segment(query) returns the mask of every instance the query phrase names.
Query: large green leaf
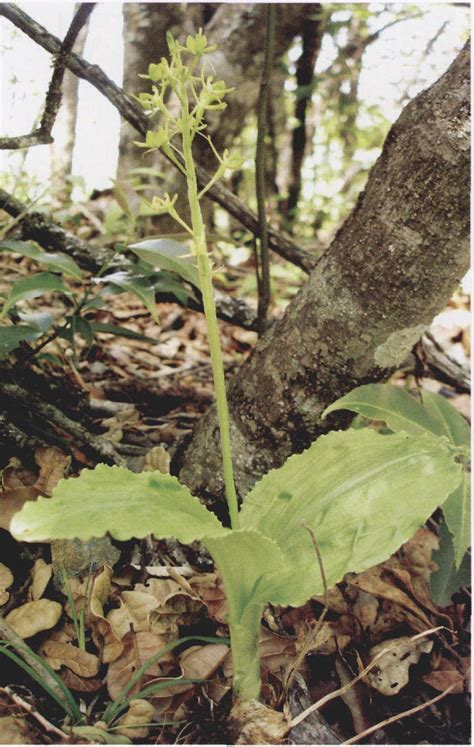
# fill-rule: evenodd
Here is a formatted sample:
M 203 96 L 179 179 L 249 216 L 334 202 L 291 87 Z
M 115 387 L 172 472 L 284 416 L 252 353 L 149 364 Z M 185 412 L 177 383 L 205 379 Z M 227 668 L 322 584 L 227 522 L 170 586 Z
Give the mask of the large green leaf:
M 404 430 L 416 435 L 424 432 L 435 437 L 445 436 L 453 446 L 464 447 L 468 452 L 470 443 L 470 429 L 468 423 L 447 399 L 437 394 L 426 391 L 422 391 L 422 401 L 416 399 L 404 390 L 387 384 L 371 384 L 356 388 L 344 397 L 338 400 L 325 410 L 324 415 L 339 409 L 348 409 L 369 418 L 385 421 L 388 427 L 394 431 Z M 456 567 L 460 567 L 465 551 L 470 546 L 471 523 L 470 500 L 470 482 L 466 473 L 463 481 L 444 504 L 443 509 L 448 526 L 453 536 Z
M 434 601 L 441 607 L 448 607 L 451 603 L 452 595 L 459 590 L 461 586 L 470 586 L 471 582 L 471 557 L 469 551 L 465 554 L 459 567 L 460 568 L 456 568 L 455 561 L 455 551 L 452 537 L 447 525 L 443 522 L 440 527 L 439 534 L 439 540 L 440 544 L 439 549 L 433 553 L 432 558 L 438 566 L 438 569 L 431 574 L 430 581 L 430 587 Z
M 46 252 L 41 249 L 34 243 L 21 241 L 12 240 L 10 241 L 0 241 L 0 251 L 10 251 L 18 253 L 26 257 L 33 259 L 39 263 L 47 266 L 50 270 L 68 275 L 78 280 L 82 279 L 83 273 L 73 258 L 63 253 L 54 253 Z
M 174 272 L 197 288 L 199 289 L 199 275 L 195 258 L 190 253 L 189 247 L 182 243 L 169 239 L 148 239 L 128 246 L 140 259 L 141 259 L 156 267 Z
M 461 467 L 453 461 L 447 445 L 425 436 L 412 437 L 404 433 L 382 435 L 368 429 L 363 431 L 333 432 L 318 439 L 307 451 L 289 458 L 283 466 L 266 474 L 245 498 L 241 515 L 241 528 L 255 529 L 275 541 L 284 551 L 289 571 L 281 576 L 269 600 L 275 603 L 296 605 L 303 604 L 310 596 L 322 593 L 323 586 L 310 537 L 303 524 L 307 524 L 313 529 L 321 551 L 325 571 L 329 585 L 336 583 L 349 571 L 359 572 L 384 560 L 406 542 L 457 486 L 461 479 Z
M 175 537 L 181 542 L 188 543 L 206 536 L 223 536 L 229 532 L 220 523 L 214 514 L 207 510 L 176 478 L 157 471 L 136 474 L 122 467 L 100 464 L 93 470 L 84 469 L 79 477 L 61 480 L 53 492 L 52 498 L 40 498 L 35 502 L 27 502 L 22 510 L 14 516 L 10 532 L 19 540 L 38 542 L 59 539 L 75 539 L 88 540 L 109 533 L 118 540 L 127 540 L 133 537 L 141 538 L 153 533 L 157 538 Z
M 444 435 L 438 417 L 426 409 L 420 401 L 416 399 L 405 390 L 388 384 L 368 384 L 356 388 L 330 405 L 323 413 L 323 418 L 332 412 L 343 409 L 350 410 L 373 420 L 384 421 L 391 430 L 395 432 L 402 430 L 410 434 L 417 435 L 428 433 L 439 435 Z
M 64 293 L 69 292 L 61 280 L 58 276 L 48 272 L 41 272 L 31 276 L 23 278 L 14 284 L 6 300 L 2 310 L 1 316 L 5 316 L 8 310 L 14 306 L 17 302 L 37 297 L 51 291 L 60 291 Z

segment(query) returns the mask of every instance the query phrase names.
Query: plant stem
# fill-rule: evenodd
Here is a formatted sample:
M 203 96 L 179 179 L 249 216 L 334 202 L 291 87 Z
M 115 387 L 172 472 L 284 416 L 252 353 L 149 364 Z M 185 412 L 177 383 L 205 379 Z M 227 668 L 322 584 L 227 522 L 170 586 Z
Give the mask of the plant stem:
M 212 281 L 211 266 L 208 254 L 205 229 L 198 197 L 197 181 L 192 151 L 192 142 L 186 85 L 182 83 L 181 100 L 183 126 L 182 141 L 187 183 L 188 196 L 194 240 L 194 250 L 197 260 L 203 304 L 206 321 L 212 368 L 220 433 L 220 440 L 226 496 L 232 528 L 237 530 L 239 526 L 237 495 L 234 482 L 228 408 L 223 364 Z

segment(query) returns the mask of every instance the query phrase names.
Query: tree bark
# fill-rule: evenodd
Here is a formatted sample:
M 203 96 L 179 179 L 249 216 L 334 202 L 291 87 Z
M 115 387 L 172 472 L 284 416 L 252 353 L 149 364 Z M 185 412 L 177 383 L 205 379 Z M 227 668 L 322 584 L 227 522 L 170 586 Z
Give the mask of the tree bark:
M 230 382 L 229 393 L 236 482 L 240 495 L 244 495 L 263 473 L 282 464 L 291 453 L 303 450 L 320 434 L 343 422 L 340 415 L 322 422 L 321 415 L 327 405 L 356 386 L 385 378 L 402 361 L 436 314 L 443 308 L 468 266 L 470 153 L 469 148 L 469 49 L 467 45 L 448 70 L 432 87 L 417 96 L 406 108 L 389 133 L 382 152 L 355 207 L 324 256 L 282 318 L 262 338 L 252 356 Z M 190 489 L 222 514 L 222 484 L 216 415 L 213 406 L 200 422 L 184 457 L 180 476 Z
M 75 139 L 78 108 L 78 99 L 79 79 L 67 69 L 62 84 L 62 102 L 54 125 L 53 134 L 54 141 L 51 145 L 51 179 L 53 196 L 60 202 L 66 202 L 72 192 L 72 185 L 67 182 L 71 174 Z M 82 56 L 87 38 L 89 22 L 89 17 L 75 40 L 74 49 L 77 54 Z M 73 13 L 73 17 L 80 7 L 80 3 L 75 3 Z

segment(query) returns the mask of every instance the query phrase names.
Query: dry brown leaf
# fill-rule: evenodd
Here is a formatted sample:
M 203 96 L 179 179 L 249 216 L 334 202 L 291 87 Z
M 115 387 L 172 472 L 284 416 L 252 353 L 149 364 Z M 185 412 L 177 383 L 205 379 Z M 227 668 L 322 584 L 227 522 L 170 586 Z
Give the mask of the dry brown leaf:
M 62 608 L 59 603 L 45 599 L 29 602 L 13 610 L 7 615 L 5 619 L 18 635 L 23 638 L 28 638 L 39 632 L 53 628 L 60 619 L 62 612 Z
M 190 586 L 206 605 L 208 610 L 209 617 L 219 623 L 226 623 L 228 612 L 227 602 L 224 591 L 222 581 L 219 575 L 215 573 L 208 573 L 195 576 L 189 579 Z
M 81 677 L 93 677 L 99 670 L 99 660 L 97 656 L 91 653 L 82 650 L 70 643 L 61 642 L 53 640 L 48 640 L 42 645 L 41 650 L 48 659 L 53 667 L 53 668 L 58 669 L 57 663 L 59 662 L 59 666 L 65 666 L 76 674 Z M 50 662 L 54 661 L 54 665 Z
M 55 447 L 39 447 L 35 453 L 35 460 L 40 468 L 40 473 L 35 486 L 43 495 L 50 496 L 57 484 L 64 476 L 70 464 L 71 458 Z
M 32 582 L 28 594 L 29 598 L 34 601 L 41 598 L 52 576 L 53 569 L 51 564 L 47 564 L 43 559 L 40 558 L 35 561 L 32 571 Z
M 376 598 L 371 594 L 361 589 L 359 589 L 357 597 L 353 605 L 353 611 L 355 616 L 358 620 L 363 630 L 370 628 L 374 625 L 378 615 L 379 604 Z
M 199 598 L 193 597 L 185 592 L 181 591 L 172 594 L 159 606 L 154 610 L 149 613 L 149 618 L 150 629 L 159 635 L 172 637 L 178 634 L 180 625 L 191 625 L 198 622 L 202 619 L 205 605 Z
M 371 648 L 369 652 L 371 661 L 384 650 L 390 648 L 388 652 L 381 656 L 376 665 L 367 674 L 367 679 L 371 687 L 388 696 L 396 694 L 409 683 L 409 669 L 411 665 L 418 662 L 422 654 L 431 652 L 434 642 L 425 638 L 414 640 L 407 635 L 396 639 L 388 640 Z
M 157 654 L 168 642 L 151 632 L 140 632 L 136 634 L 132 632 L 127 634 L 122 642 L 123 650 L 120 656 L 109 665 L 107 676 L 107 689 L 112 700 L 117 699 L 135 671 L 147 660 Z M 173 654 L 167 653 L 159 661 L 150 667 L 145 676 L 157 677 L 166 675 L 165 669 L 167 665 L 174 661 Z M 140 689 L 141 685 L 138 683 L 129 694 L 132 695 Z
M 147 581 L 146 585 L 142 584 L 136 584 L 135 591 L 153 595 L 159 604 L 164 604 L 170 595 L 181 591 L 180 585 L 175 581 L 169 578 L 160 579 L 158 578 L 152 578 Z
M 26 720 L 18 716 L 8 716 L 0 716 L 0 737 L 2 740 L 1 745 L 21 744 L 35 744 L 36 740 L 30 734 Z
M 0 563 L 0 606 L 3 606 L 8 601 L 10 594 L 6 591 L 12 584 L 15 578 L 9 568 L 2 563 Z
M 150 627 L 148 619 L 150 612 L 158 607 L 158 601 L 151 593 L 138 591 L 123 591 L 121 595 L 122 611 L 122 615 L 128 617 L 129 622 L 128 629 L 131 624 L 136 632 L 150 630 Z M 120 626 L 123 630 L 124 625 Z
M 59 674 L 66 686 L 73 690 L 80 692 L 95 692 L 103 686 L 103 680 L 96 678 L 82 678 L 75 674 L 69 669 L 66 668 Z
M 15 458 L 12 458 L 7 466 L 2 470 L 2 487 L 5 489 L 10 489 L 20 487 L 32 486 L 36 483 L 37 477 L 35 473 L 28 469 L 22 466 L 21 462 Z
M 469 692 L 470 690 L 470 677 L 464 675 L 454 661 L 443 658 L 441 658 L 438 668 L 430 673 L 423 676 L 422 680 L 440 693 L 452 685 L 456 685 L 452 691 L 452 694 L 460 694 L 464 692 L 464 682 L 466 681 Z M 467 674 L 470 668 L 470 657 L 462 657 L 464 668 Z
M 274 674 L 280 674 L 296 658 L 296 643 L 295 641 L 275 633 L 261 626 L 260 641 L 260 649 L 262 666 L 270 672 Z
M 358 575 L 350 580 L 350 584 L 378 598 L 386 599 L 408 610 L 417 618 L 421 621 L 425 629 L 431 627 L 432 623 L 423 610 L 418 602 L 411 598 L 404 590 L 400 588 L 399 584 L 404 584 L 408 591 L 412 591 L 409 574 L 401 569 L 392 569 L 381 565 L 370 569 Z
M 158 470 L 165 474 L 169 474 L 171 460 L 168 451 L 162 446 L 156 446 L 146 453 L 143 469 L 142 471 L 151 471 Z
M 0 491 L 0 528 L 9 531 L 11 521 L 14 515 L 21 510 L 26 502 L 32 500 L 36 500 L 40 493 L 35 486 L 18 487 Z
M 134 699 L 131 702 L 128 710 L 119 723 L 119 727 L 115 731 L 119 734 L 129 737 L 131 739 L 148 737 L 150 727 L 140 725 L 149 723 L 152 719 L 155 711 L 155 706 L 143 699 Z
M 112 569 L 104 565 L 104 569 L 94 578 L 90 595 L 89 604 L 89 621 L 91 625 L 93 638 L 98 648 L 102 650 L 102 659 L 104 663 L 109 663 L 117 659 L 123 651 L 123 644 L 113 628 L 110 622 L 104 615 L 104 605 L 110 596 L 111 588 Z

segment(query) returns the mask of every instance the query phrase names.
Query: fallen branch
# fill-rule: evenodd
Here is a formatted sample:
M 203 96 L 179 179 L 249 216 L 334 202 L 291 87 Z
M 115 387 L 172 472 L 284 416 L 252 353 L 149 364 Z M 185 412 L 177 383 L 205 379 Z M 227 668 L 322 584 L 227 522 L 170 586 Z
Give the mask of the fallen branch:
M 27 701 L 14 692 L 11 687 L 7 686 L 8 687 L 1 687 L 0 692 L 5 694 L 14 704 L 18 706 L 30 716 L 36 720 L 46 732 L 51 733 L 58 737 L 63 741 L 68 740 L 68 735 L 48 721 L 37 709 Z
M 82 269 L 96 274 L 110 255 L 111 250 L 93 247 L 57 225 L 47 213 L 38 211 L 29 210 L 27 206 L 0 187 L 0 209 L 4 211 L 15 218 L 21 216 L 18 225 L 21 240 L 34 240 L 46 249 L 60 251 L 74 258 Z M 222 293 L 216 291 L 216 304 L 218 316 L 222 320 L 245 329 L 255 331 L 257 327 L 257 314 L 244 300 L 233 298 Z M 158 302 L 170 302 L 179 303 L 174 295 L 160 292 L 157 296 Z M 202 312 L 202 305 L 190 299 L 187 306 L 193 310 Z M 116 261 L 123 255 L 116 254 Z
M 65 433 L 73 437 L 77 445 L 86 449 L 101 461 L 124 466 L 125 462 L 116 449 L 114 444 L 105 437 L 92 434 L 82 425 L 71 419 L 55 406 L 33 395 L 22 387 L 16 384 L 2 383 L 0 385 L 0 392 L 4 406 L 8 408 L 9 403 L 26 408 L 28 413 L 35 413 Z
M 148 119 L 139 107 L 96 65 L 92 65 L 79 56 L 71 52 L 66 61 L 66 67 L 79 77 L 89 82 L 107 98 L 121 114 L 141 135 L 145 136 L 149 125 Z M 0 14 L 9 20 L 34 41 L 53 55 L 57 55 L 61 48 L 61 41 L 49 32 L 16 5 L 7 3 L 0 3 Z M 259 224 L 257 216 L 244 203 L 221 184 L 215 182 L 206 194 L 255 235 L 259 236 Z M 319 257 L 303 250 L 289 237 L 269 226 L 268 231 L 269 247 L 282 257 L 309 273 L 318 263 Z M 206 187 L 212 177 L 201 167 L 196 164 L 196 173 L 200 188 Z
M 11 150 L 28 148 L 32 146 L 44 144 L 51 144 L 54 140 L 52 136 L 52 130 L 60 107 L 62 96 L 62 84 L 66 67 L 67 59 L 81 30 L 95 7 L 95 3 L 82 3 L 74 16 L 57 55 L 51 80 L 46 94 L 45 105 L 39 127 L 26 135 L 0 138 L 0 149 L 6 149 Z

